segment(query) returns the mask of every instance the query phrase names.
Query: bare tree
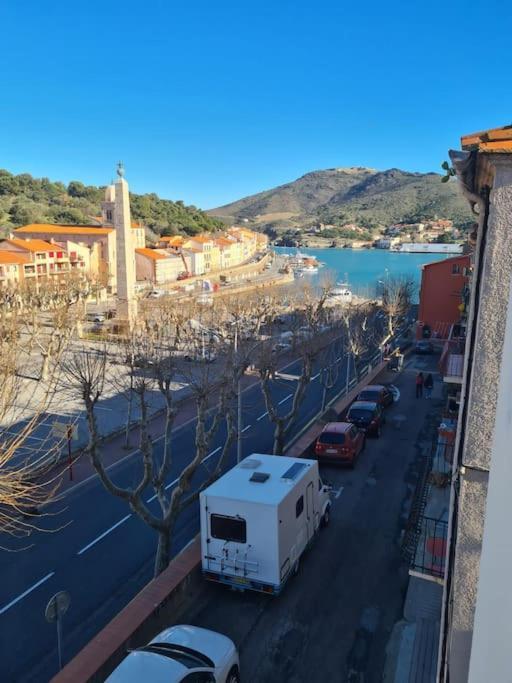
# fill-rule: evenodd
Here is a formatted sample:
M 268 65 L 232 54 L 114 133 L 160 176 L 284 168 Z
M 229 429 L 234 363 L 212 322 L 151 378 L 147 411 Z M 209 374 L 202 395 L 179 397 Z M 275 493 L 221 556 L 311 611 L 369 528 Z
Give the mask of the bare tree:
M 294 318 L 292 323 L 294 340 L 294 349 L 298 356 L 297 360 L 299 367 L 295 387 L 291 395 L 291 403 L 289 409 L 283 413 L 279 403 L 273 396 L 272 387 L 276 380 L 277 363 L 278 359 L 268 344 L 263 348 L 258 361 L 260 384 L 269 418 L 274 425 L 274 436 L 273 453 L 277 455 L 283 454 L 287 437 L 294 423 L 305 396 L 307 388 L 311 380 L 314 361 L 322 347 L 322 341 L 318 334 L 320 327 L 325 320 L 325 312 L 324 305 L 330 291 L 330 283 L 316 292 L 307 286 L 299 292 L 296 300 L 289 305 L 294 311 Z
M 7 311 L 0 305 L 0 532 L 16 536 L 29 534 L 35 527 L 34 518 L 42 505 L 52 499 L 59 482 L 59 477 L 51 477 L 50 465 L 60 449 L 60 441 L 48 437 L 36 441 L 31 438 L 39 427 L 41 419 L 51 402 L 55 389 L 55 373 L 50 376 L 44 386 L 39 382 L 36 392 L 31 381 L 23 381 L 19 375 L 19 365 L 23 363 L 18 352 L 19 324 L 16 306 Z
M 396 331 L 396 325 L 409 311 L 416 286 L 412 278 L 405 277 L 389 277 L 382 281 L 381 286 L 382 309 L 386 315 L 387 319 L 387 332 L 388 338 L 393 336 Z
M 174 451 L 172 432 L 179 410 L 173 386 L 179 367 L 183 365 L 181 344 L 185 335 L 190 343 L 204 336 L 204 324 L 199 330 L 183 328 L 178 335 L 176 326 L 172 327 L 169 316 L 164 316 L 162 325 L 154 318 L 143 320 L 145 345 L 139 345 L 137 352 L 139 361 L 128 374 L 133 378 L 130 387 L 139 410 L 139 454 L 141 470 L 137 483 L 130 487 L 121 487 L 114 482 L 106 469 L 100 445 L 100 434 L 97 421 L 97 409 L 109 381 L 106 353 L 89 354 L 85 348 L 77 350 L 66 363 L 66 372 L 70 382 L 79 393 L 86 412 L 89 434 L 87 453 L 105 488 L 113 495 L 126 501 L 133 512 L 158 534 L 158 545 L 155 562 L 155 576 L 169 564 L 173 531 L 179 514 L 198 497 L 200 492 L 219 475 L 225 465 L 236 435 L 234 403 L 237 383 L 244 371 L 244 364 L 238 363 L 226 333 L 222 346 L 223 354 L 215 364 L 194 357 L 187 370 L 181 368 L 180 372 L 185 374 L 191 397 L 195 405 L 196 430 L 194 448 L 179 465 L 180 471 L 177 481 L 168 483 L 167 479 L 177 455 Z M 163 397 L 165 416 L 164 436 L 162 450 L 155 448 L 149 432 L 150 418 L 148 395 L 155 390 Z M 208 454 L 223 425 L 225 430 L 216 464 L 211 463 Z M 192 490 L 192 478 L 202 464 L 209 474 L 200 486 Z M 205 316 L 211 321 L 220 317 L 209 311 Z M 151 504 L 154 499 L 158 502 L 159 512 L 153 511 Z M 148 488 L 154 490 L 154 495 L 147 499 Z M 216 343 L 210 338 L 208 344 Z

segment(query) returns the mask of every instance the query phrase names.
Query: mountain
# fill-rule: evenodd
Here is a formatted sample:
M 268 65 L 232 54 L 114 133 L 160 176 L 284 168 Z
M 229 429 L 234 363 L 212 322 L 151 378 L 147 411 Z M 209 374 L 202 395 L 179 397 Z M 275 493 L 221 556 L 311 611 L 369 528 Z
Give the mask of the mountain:
M 264 229 L 277 228 L 303 228 L 316 221 L 338 225 L 354 223 L 371 228 L 388 225 L 397 222 L 412 222 L 424 219 L 443 218 L 453 220 L 456 225 L 464 224 L 472 219 L 472 215 L 455 181 L 441 184 L 441 175 L 433 173 L 413 173 L 395 169 L 383 171 L 360 167 L 350 168 L 336 168 L 311 172 L 290 183 L 265 191 L 208 211 L 209 215 L 236 222 L 246 219 Z
M 67 186 L 60 182 L 53 182 L 46 178 L 37 179 L 28 174 L 14 175 L 7 171 L 0 169 L 0 232 L 7 233 L 11 229 L 25 224 L 37 222 L 71 224 L 89 224 L 92 217 L 99 215 L 101 204 L 104 198 L 105 187 L 87 186 L 78 181 L 72 181 Z M 162 199 L 153 193 L 141 195 L 130 192 L 132 218 L 143 222 L 150 232 L 157 235 L 179 233 L 194 234 L 205 231 L 213 231 L 224 227 L 223 223 L 193 206 L 187 206 L 182 202 Z

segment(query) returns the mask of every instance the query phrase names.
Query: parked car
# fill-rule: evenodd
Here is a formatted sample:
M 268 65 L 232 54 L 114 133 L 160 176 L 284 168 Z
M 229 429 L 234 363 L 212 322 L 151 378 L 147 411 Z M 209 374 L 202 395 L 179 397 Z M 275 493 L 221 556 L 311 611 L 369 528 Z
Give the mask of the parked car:
M 383 408 L 388 407 L 393 404 L 393 394 L 383 385 L 368 385 L 364 390 L 360 392 L 355 401 L 366 401 L 375 402 Z
M 190 273 L 186 272 L 187 271 L 183 271 L 179 273 L 177 277 L 177 280 L 180 281 L 187 279 L 190 277 Z
M 157 683 L 240 683 L 239 658 L 235 645 L 228 637 L 216 632 L 190 625 L 177 625 L 163 631 L 147 645 L 130 651 L 128 655 L 107 679 L 108 683 L 138 683 L 143 680 Z
M 87 315 L 87 319 L 92 322 L 97 323 L 103 323 L 105 320 L 105 315 L 104 315 L 100 313 L 92 313 Z
M 365 431 L 369 435 L 379 438 L 381 434 L 382 426 L 385 420 L 381 406 L 377 402 L 363 401 L 355 401 L 350 407 L 346 416 L 346 420 L 354 424 Z
M 291 344 L 284 342 L 279 342 L 274 345 L 272 349 L 273 354 L 274 353 L 283 353 L 291 350 L 292 348 Z
M 184 361 L 185 360 L 189 362 L 203 363 L 211 363 L 216 360 L 216 356 L 213 352 L 208 349 L 205 349 L 204 353 L 199 351 L 191 353 L 187 353 L 184 357 Z
M 418 340 L 415 345 L 415 353 L 425 355 L 433 354 L 434 348 L 431 342 L 426 340 Z
M 320 461 L 328 463 L 333 463 L 346 464 L 353 466 L 355 460 L 364 448 L 366 441 L 365 433 L 351 422 L 333 422 L 325 425 L 315 444 L 315 454 Z
M 404 335 L 399 335 L 391 344 L 393 350 L 397 350 L 402 353 L 413 345 L 411 339 Z

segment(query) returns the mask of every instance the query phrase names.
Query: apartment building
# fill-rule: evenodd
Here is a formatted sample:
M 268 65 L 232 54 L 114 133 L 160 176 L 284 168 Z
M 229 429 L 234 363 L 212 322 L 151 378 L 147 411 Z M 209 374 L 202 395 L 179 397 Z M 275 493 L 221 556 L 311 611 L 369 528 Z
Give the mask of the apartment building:
M 9 269 L 9 282 L 14 282 L 13 276 L 18 276 L 19 281 L 28 282 L 32 281 L 36 283 L 44 279 L 62 277 L 66 276 L 71 270 L 69 255 L 59 244 L 47 242 L 43 240 L 27 238 L 22 239 L 12 238 L 0 241 L 0 251 L 12 255 L 1 257 L 5 260 L 11 260 L 10 265 L 18 265 L 17 271 Z M 17 264 L 12 262 L 17 259 Z M 5 263 L 4 268 L 9 264 Z
M 512 514 L 512 470 L 510 466 L 510 444 L 512 440 L 512 416 L 510 411 L 512 340 L 512 244 L 509 218 L 512 214 L 512 126 L 462 137 L 462 151 L 451 151 L 450 156 L 464 194 L 477 210 L 478 223 L 471 237 L 474 244 L 474 260 L 460 382 L 460 402 L 452 473 L 448 549 L 447 553 L 438 677 L 442 683 L 475 683 L 511 680 L 509 644 L 512 640 L 512 592 L 509 585 L 512 572 L 512 545 L 509 541 L 509 521 Z
M 0 250 L 0 286 L 14 286 L 23 280 L 24 266 L 30 264 L 30 259 L 21 253 L 4 250 Z

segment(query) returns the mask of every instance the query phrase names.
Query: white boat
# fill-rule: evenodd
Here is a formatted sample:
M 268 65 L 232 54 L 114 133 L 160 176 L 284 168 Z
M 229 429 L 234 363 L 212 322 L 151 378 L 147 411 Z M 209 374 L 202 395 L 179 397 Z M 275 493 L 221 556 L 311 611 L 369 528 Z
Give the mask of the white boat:
M 317 266 L 309 265 L 304 265 L 306 266 L 301 266 L 297 268 L 295 272 L 299 272 L 303 274 L 314 274 L 318 272 L 318 268 Z
M 327 304 L 332 305 L 349 304 L 352 302 L 353 296 L 352 292 L 350 288 L 347 284 L 343 283 L 337 283 L 330 294 L 326 302 Z

